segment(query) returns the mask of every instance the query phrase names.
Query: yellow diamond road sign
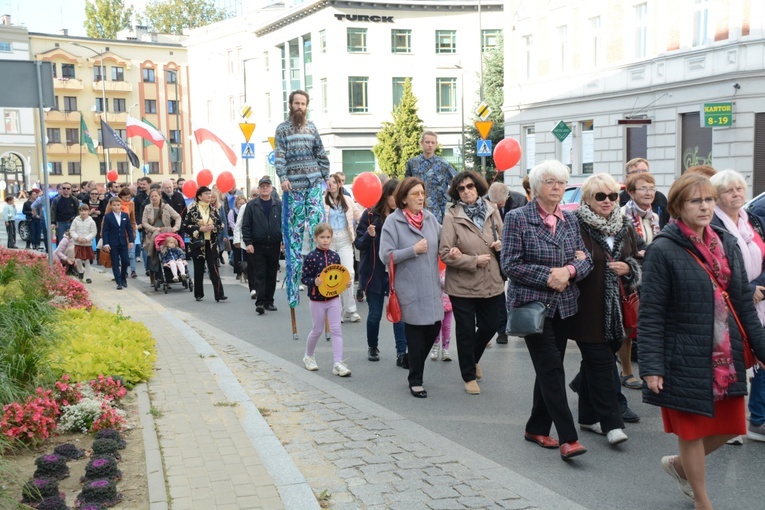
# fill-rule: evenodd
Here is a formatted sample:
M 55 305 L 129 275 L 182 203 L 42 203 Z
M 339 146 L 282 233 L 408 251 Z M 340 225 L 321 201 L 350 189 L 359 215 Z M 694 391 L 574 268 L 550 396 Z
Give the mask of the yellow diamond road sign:
M 240 115 L 244 118 L 247 119 L 252 115 L 252 109 L 250 105 L 244 104 L 239 111 Z
M 241 130 L 245 138 L 246 142 L 249 142 L 251 136 L 256 126 L 256 124 L 244 123 L 239 123 L 240 130 Z
M 485 121 L 491 114 L 493 111 L 485 101 L 478 105 L 474 113 L 483 120 Z

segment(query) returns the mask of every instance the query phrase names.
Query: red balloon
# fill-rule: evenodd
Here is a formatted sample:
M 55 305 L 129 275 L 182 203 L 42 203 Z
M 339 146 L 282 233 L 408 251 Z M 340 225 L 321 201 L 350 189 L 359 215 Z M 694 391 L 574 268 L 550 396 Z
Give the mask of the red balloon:
M 439 255 L 438 260 L 438 264 L 439 272 L 444 271 L 446 267 L 445 263 L 443 261 Z
M 518 141 L 513 138 L 505 138 L 496 145 L 493 156 L 496 169 L 501 172 L 511 168 L 517 164 L 521 158 L 521 147 Z
M 191 199 L 195 198 L 199 186 L 195 180 L 189 180 L 183 183 L 182 192 L 185 197 Z
M 118 172 L 114 170 L 110 170 L 107 174 L 107 180 L 110 182 L 116 182 L 118 179 Z
M 229 171 L 223 171 L 217 178 L 216 183 L 218 190 L 222 193 L 226 193 L 235 188 L 236 182 L 233 174 Z
M 208 169 L 204 169 L 199 171 L 197 175 L 196 180 L 199 186 L 209 186 L 213 180 L 213 176 L 212 172 Z
M 363 172 L 354 179 L 352 187 L 354 199 L 361 205 L 366 208 L 370 208 L 375 205 L 382 195 L 382 185 L 379 178 L 373 172 Z

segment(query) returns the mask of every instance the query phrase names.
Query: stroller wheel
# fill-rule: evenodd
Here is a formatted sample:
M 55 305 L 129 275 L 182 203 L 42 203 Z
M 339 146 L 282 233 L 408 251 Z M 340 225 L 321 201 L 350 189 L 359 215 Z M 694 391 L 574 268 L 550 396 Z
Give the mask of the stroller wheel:
M 163 287 L 164 293 L 167 294 L 168 292 L 168 286 L 166 283 Z
M 194 286 L 192 281 L 190 280 L 188 280 L 188 289 L 190 292 L 194 292 L 193 291 Z

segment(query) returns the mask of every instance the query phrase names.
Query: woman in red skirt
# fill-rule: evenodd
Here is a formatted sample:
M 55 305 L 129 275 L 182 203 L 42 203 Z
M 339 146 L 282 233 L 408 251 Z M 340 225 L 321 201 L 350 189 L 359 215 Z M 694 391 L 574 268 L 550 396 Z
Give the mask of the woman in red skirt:
M 665 431 L 678 435 L 679 455 L 662 457 L 661 466 L 677 483 L 684 496 L 694 502 L 696 509 L 713 509 L 706 491 L 705 457 L 733 437 L 746 433 L 744 396 L 747 390 L 742 333 L 746 334 L 748 341 L 758 358 L 765 359 L 765 333 L 758 320 L 742 259 L 734 237 L 721 229 L 711 226 L 716 199 L 716 190 L 704 175 L 686 173 L 672 184 L 668 198 L 668 210 L 676 222 L 664 228 L 647 250 L 644 264 L 638 332 L 640 373 L 644 380 L 643 401 L 661 407 Z

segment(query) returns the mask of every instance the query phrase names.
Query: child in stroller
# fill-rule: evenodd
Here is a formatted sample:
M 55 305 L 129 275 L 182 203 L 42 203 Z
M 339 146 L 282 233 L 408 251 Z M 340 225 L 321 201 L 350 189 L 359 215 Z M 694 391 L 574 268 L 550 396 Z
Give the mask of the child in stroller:
M 186 279 L 186 272 L 187 264 L 184 253 L 179 247 L 179 241 L 174 237 L 167 237 L 160 251 L 160 257 L 163 267 L 169 268 L 172 274 L 172 281 L 175 282 Z

